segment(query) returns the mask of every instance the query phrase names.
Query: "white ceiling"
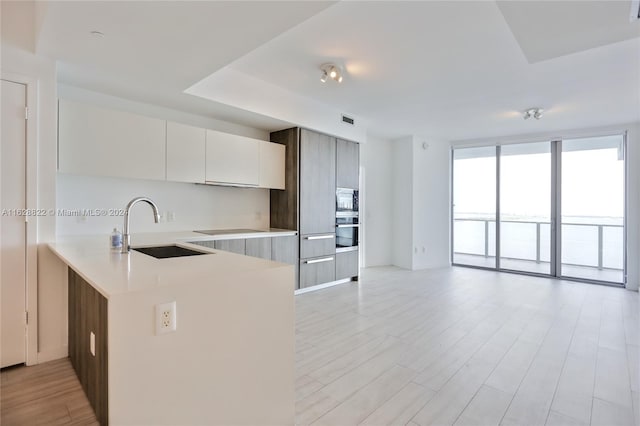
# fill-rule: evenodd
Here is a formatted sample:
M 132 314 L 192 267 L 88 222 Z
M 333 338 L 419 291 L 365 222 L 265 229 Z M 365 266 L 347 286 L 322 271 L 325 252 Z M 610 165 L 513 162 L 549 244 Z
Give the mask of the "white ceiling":
M 498 6 L 529 62 L 533 63 L 601 46 L 638 37 L 640 33 L 640 25 L 630 24 L 631 1 L 556 1 L 497 1 Z
M 36 3 L 41 23 L 38 29 L 37 52 L 59 60 L 58 74 L 61 82 L 139 101 L 153 103 L 234 121 L 247 121 L 259 127 L 274 126 L 275 120 L 182 94 L 187 87 L 331 5 L 332 1 L 293 2 L 285 1 L 45 1 Z M 92 37 L 90 31 L 100 31 L 106 35 L 102 38 Z
M 416 1 L 340 2 L 336 4 L 309 2 L 56 2 L 50 3 L 40 34 L 39 50 L 61 60 L 60 79 L 65 82 L 136 100 L 150 102 L 269 129 L 281 127 L 285 116 L 271 118 L 243 111 L 241 92 L 231 107 L 215 101 L 215 94 L 202 95 L 214 101 L 187 95 L 182 92 L 208 75 L 210 80 L 225 66 L 255 79 L 367 120 L 371 134 L 390 138 L 411 134 L 450 140 L 530 133 L 622 123 L 640 119 L 640 22 L 629 22 L 630 1 L 571 2 Z M 319 83 L 319 65 L 330 60 L 343 65 L 347 73 L 341 86 Z M 547 112 L 541 121 L 523 120 L 519 112 L 529 107 L 543 107 Z M 107 37 L 96 40 L 87 35 L 90 30 L 104 31 Z

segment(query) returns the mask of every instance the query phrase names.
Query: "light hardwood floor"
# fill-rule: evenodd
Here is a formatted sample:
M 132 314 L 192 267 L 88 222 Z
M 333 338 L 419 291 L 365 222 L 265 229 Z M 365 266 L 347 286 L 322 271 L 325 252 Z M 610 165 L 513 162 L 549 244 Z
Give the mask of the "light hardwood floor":
M 392 268 L 364 269 L 360 283 L 347 284 L 296 296 L 296 423 L 300 425 L 492 425 L 639 425 L 639 293 L 607 287 L 462 268 L 413 272 Z M 96 425 L 92 412 L 67 359 L 31 367 L 2 372 L 2 425 L 61 424 Z
M 638 293 L 615 288 L 463 268 L 411 272 L 393 268 L 366 269 L 359 284 L 348 284 L 296 296 L 296 373 L 296 422 L 300 425 L 392 425 L 629 425 L 638 424 L 638 332 Z
M 0 376 L 0 423 L 4 426 L 45 425 L 66 425 L 89 426 L 98 425 L 94 414 L 78 380 L 68 358 L 29 367 L 16 367 L 3 370 Z

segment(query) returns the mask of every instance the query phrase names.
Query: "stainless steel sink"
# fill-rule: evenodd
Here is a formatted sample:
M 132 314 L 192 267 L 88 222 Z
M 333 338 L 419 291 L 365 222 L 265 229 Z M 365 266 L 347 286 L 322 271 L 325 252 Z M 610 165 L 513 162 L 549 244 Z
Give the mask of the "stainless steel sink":
M 171 258 L 180 257 L 200 255 L 211 254 L 215 253 L 205 252 L 193 250 L 175 245 L 169 245 L 167 246 L 144 247 L 136 248 L 132 248 L 132 250 L 137 251 L 146 255 L 159 259 Z

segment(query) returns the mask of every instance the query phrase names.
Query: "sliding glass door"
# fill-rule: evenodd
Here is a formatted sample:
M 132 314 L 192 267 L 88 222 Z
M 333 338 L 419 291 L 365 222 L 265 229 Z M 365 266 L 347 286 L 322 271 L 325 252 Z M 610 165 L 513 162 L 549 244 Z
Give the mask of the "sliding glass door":
M 551 190 L 551 169 L 552 163 L 550 142 L 543 142 L 500 146 L 500 250 L 499 265 L 501 269 L 547 274 L 551 273 Z
M 489 147 L 460 149 L 454 150 L 453 189 L 453 263 L 489 268 L 496 268 L 496 147 Z
M 453 188 L 452 259 L 454 264 L 592 281 L 623 284 L 625 280 L 625 223 L 624 219 L 625 197 L 624 135 L 474 148 L 453 149 Z
M 561 228 L 561 247 L 560 276 L 621 283 L 624 279 L 624 211 L 625 207 L 624 192 L 625 181 L 624 154 L 624 137 L 618 136 L 563 140 L 561 154 L 561 188 L 560 192 Z

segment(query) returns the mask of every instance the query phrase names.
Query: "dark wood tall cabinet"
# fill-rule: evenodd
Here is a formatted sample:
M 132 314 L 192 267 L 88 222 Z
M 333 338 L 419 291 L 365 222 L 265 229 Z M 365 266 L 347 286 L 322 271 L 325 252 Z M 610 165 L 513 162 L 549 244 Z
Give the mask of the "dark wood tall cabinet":
M 359 143 L 338 139 L 337 140 L 336 171 L 336 186 L 340 188 L 359 189 Z
M 335 232 L 336 165 L 336 139 L 330 136 L 303 129 L 300 132 L 300 202 L 299 235 L 324 234 L 330 234 Z
M 286 145 L 286 187 L 285 191 L 271 190 L 271 227 L 299 230 L 299 271 L 297 288 L 304 288 L 334 281 L 356 271 L 352 276 L 357 276 L 357 263 L 353 265 L 354 254 L 344 255 L 336 253 L 335 241 L 336 221 L 336 187 L 357 189 L 359 185 L 359 144 L 306 129 L 293 128 L 271 133 L 271 141 Z M 335 262 L 339 254 L 342 260 L 339 265 Z

